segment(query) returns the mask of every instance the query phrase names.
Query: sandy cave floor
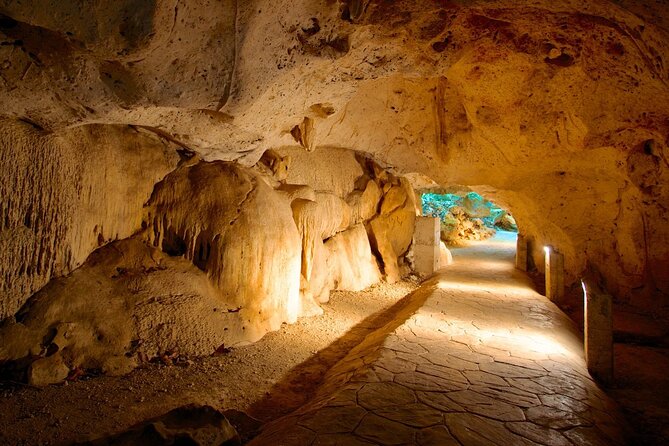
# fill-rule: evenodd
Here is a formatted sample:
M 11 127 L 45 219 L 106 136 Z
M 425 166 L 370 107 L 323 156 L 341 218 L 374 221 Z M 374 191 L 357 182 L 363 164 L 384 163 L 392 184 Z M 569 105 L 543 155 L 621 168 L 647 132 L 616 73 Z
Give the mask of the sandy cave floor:
M 164 413 L 176 407 L 190 403 L 207 404 L 219 409 L 242 411 L 262 421 L 272 420 L 301 406 L 312 396 L 324 373 L 345 355 L 369 333 L 388 322 L 402 305 L 402 298 L 415 289 L 418 285 L 408 280 L 391 285 L 382 283 L 360 292 L 333 292 L 329 303 L 323 305 L 324 315 L 313 318 L 302 318 L 296 324 L 283 326 L 281 330 L 270 333 L 253 345 L 234 349 L 224 354 L 165 365 L 157 363 L 146 364 L 124 377 L 103 376 L 39 389 L 0 382 L 0 445 L 45 445 L 64 444 L 96 438 L 120 431 L 138 422 Z

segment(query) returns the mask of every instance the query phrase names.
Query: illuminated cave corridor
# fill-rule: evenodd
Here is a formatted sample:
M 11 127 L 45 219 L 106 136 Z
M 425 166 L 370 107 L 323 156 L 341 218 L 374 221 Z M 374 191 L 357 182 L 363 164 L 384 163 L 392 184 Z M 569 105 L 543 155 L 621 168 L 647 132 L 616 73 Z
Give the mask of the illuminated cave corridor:
M 375 444 L 519 444 L 622 444 L 624 425 L 612 402 L 590 377 L 583 359 L 581 342 L 573 324 L 556 306 L 534 291 L 528 278 L 514 268 L 515 236 L 511 233 L 500 233 L 496 238 L 454 251 L 454 264 L 431 278 L 412 294 L 402 316 L 370 336 L 329 372 L 322 393 L 294 413 L 269 425 L 251 444 L 333 444 L 364 444 L 367 439 Z
M 422 215 L 440 218 L 440 237 L 447 245 L 456 246 L 462 242 L 477 240 L 484 240 L 495 235 L 497 229 L 512 232 L 518 232 L 518 227 L 511 213 L 476 193 L 466 190 L 460 193 L 437 193 L 418 190 L 420 196 Z
M 216 444 L 293 445 L 669 444 L 669 118 L 669 7 L 662 1 L 615 0 L 557 1 L 278 0 L 100 1 L 0 0 L 0 365 L 0 444 Z

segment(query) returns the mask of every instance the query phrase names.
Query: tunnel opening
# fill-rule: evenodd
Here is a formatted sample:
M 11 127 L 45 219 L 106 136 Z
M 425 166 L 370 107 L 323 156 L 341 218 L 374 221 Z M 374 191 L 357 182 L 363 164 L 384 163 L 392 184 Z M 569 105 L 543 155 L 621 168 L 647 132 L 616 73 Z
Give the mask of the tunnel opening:
M 518 229 L 516 221 L 510 212 L 475 192 L 443 192 L 445 193 L 428 192 L 421 194 L 421 204 L 423 215 L 439 218 L 441 238 L 447 245 L 457 246 L 467 241 L 484 240 L 494 236 L 499 231 L 517 233 Z

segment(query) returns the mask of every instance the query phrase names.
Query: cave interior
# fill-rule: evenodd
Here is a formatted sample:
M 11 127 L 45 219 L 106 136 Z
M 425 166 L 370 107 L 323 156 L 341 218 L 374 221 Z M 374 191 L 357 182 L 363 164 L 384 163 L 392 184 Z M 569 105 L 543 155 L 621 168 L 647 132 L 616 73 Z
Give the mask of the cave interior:
M 669 3 L 662 0 L 534 0 L 174 0 L 0 0 L 0 337 L 0 443 L 11 445 L 83 444 L 316 445 L 669 445 L 669 110 Z

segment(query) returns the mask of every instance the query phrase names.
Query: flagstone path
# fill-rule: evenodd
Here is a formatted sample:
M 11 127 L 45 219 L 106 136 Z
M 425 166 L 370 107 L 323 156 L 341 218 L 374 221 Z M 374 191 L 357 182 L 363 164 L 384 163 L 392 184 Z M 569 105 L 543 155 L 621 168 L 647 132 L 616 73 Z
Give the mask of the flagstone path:
M 293 413 L 267 425 L 251 445 L 490 445 L 512 446 L 519 445 L 624 445 L 624 423 L 615 405 L 589 376 L 584 362 L 582 341 L 572 321 L 543 296 L 535 292 L 528 277 L 513 268 L 514 239 L 505 233 L 494 239 L 454 251 L 454 263 L 427 281 L 409 297 L 409 303 L 398 318 L 369 336 L 329 372 L 321 389 L 313 400 Z

